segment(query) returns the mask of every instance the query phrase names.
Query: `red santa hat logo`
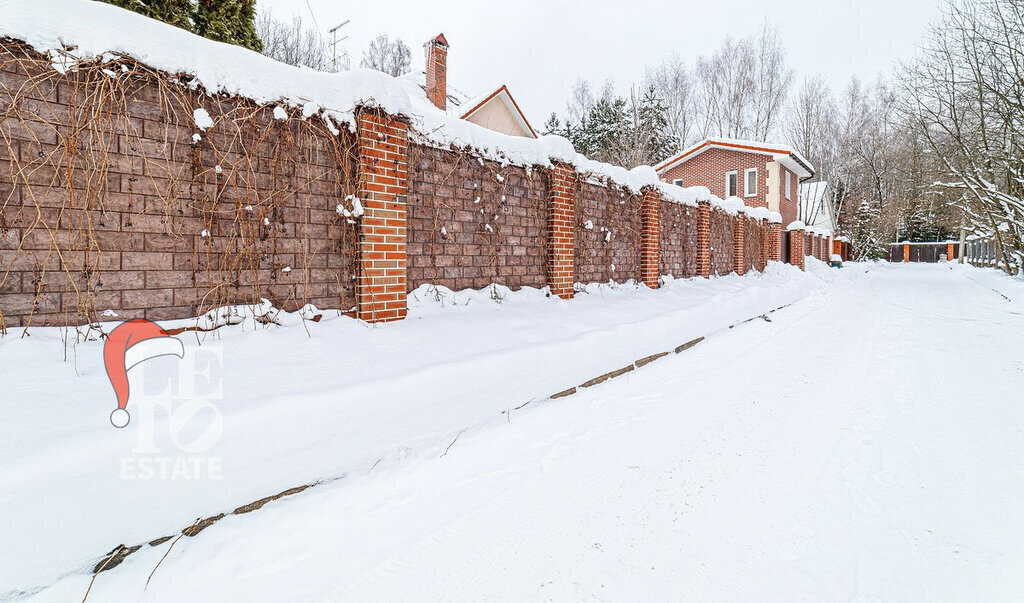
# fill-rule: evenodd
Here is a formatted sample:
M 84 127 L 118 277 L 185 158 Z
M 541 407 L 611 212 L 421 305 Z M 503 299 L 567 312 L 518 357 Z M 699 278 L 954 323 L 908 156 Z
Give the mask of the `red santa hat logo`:
M 111 423 L 118 428 L 124 428 L 129 422 L 130 416 L 126 409 L 130 392 L 127 370 L 149 359 L 160 356 L 173 355 L 182 358 L 184 354 L 183 344 L 153 322 L 141 319 L 136 319 L 121 324 L 108 335 L 104 347 L 104 362 L 107 374 L 117 396 L 118 408 L 113 411 L 110 417 Z

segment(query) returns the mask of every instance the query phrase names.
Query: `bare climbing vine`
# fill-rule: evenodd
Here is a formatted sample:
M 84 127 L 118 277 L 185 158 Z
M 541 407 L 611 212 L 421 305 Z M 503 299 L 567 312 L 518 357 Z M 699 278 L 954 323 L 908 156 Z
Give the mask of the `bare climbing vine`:
M 242 99 L 207 92 L 188 75 L 162 73 L 125 56 L 108 54 L 98 60 L 68 60 L 75 49 L 67 49 L 60 63 L 15 40 L 2 40 L 0 70 L 20 75 L 20 88 L 0 88 L 0 136 L 6 156 L 0 158 L 0 206 L 0 264 L 0 292 L 22 277 L 20 291 L 33 299 L 27 310 L 14 312 L 27 330 L 37 315 L 59 316 L 64 325 L 99 321 L 102 309 L 112 307 L 116 292 L 128 290 L 174 290 L 166 306 L 189 306 L 193 316 L 229 304 L 259 303 L 264 297 L 281 307 L 297 307 L 315 298 L 350 299 L 356 273 L 357 224 L 334 213 L 335 205 L 356 191 L 356 152 L 354 136 L 322 116 L 305 119 Z M 146 252 L 150 260 L 163 253 L 159 268 L 167 283 L 119 283 L 140 266 L 123 251 Z M 197 108 L 208 113 L 213 123 L 204 129 L 196 121 Z M 8 331 L 5 309 L 0 306 L 0 335 Z

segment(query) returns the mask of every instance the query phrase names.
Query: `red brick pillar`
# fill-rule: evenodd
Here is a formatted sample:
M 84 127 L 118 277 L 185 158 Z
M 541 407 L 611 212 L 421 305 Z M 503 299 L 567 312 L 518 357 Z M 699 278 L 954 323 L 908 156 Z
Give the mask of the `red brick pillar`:
M 383 113 L 370 110 L 362 110 L 357 114 L 358 176 L 357 195 L 364 209 L 360 224 L 359 259 L 359 275 L 357 285 L 357 317 L 368 322 L 380 322 L 404 319 L 406 312 L 406 271 L 407 267 L 406 244 L 406 218 L 408 127 L 405 122 Z
M 791 230 L 787 232 L 789 239 L 789 263 L 800 268 L 801 270 L 805 270 L 805 235 L 804 230 Z
M 782 227 L 781 223 L 770 223 L 768 226 L 768 244 L 766 249 L 767 261 L 782 261 L 781 253 Z
M 737 274 L 742 275 L 745 273 L 746 264 L 744 255 L 745 249 L 745 216 L 740 212 L 734 220 L 733 239 L 733 256 L 734 260 L 733 269 Z
M 656 188 L 648 187 L 643 190 L 641 219 L 642 223 L 641 256 L 640 274 L 642 282 L 652 289 L 659 287 L 660 257 L 660 213 L 661 197 Z
M 904 244 L 903 247 L 903 262 L 906 262 L 905 263 L 910 261 L 910 248 L 909 244 Z
M 572 298 L 574 294 L 574 240 L 575 230 L 574 221 L 575 187 L 576 172 L 572 166 L 560 163 L 555 163 L 551 173 L 548 209 L 548 284 L 552 294 L 561 298 Z
M 954 258 L 954 244 L 952 243 L 947 243 L 947 260 L 951 262 Z
M 710 233 L 710 203 L 706 202 L 699 202 L 697 216 L 698 214 L 696 261 L 697 275 L 706 278 L 710 278 L 711 268 Z

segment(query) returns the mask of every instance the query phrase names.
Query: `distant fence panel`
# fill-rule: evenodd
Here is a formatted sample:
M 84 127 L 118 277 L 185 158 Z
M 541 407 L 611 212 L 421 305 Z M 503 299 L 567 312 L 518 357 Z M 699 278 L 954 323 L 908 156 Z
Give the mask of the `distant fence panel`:
M 930 242 L 894 243 L 890 244 L 886 260 L 890 262 L 935 263 L 942 261 L 956 259 L 959 253 L 959 242 L 943 241 L 941 242 Z
M 993 239 L 981 239 L 965 242 L 965 260 L 973 265 L 982 266 L 996 266 L 1000 260 L 996 243 Z

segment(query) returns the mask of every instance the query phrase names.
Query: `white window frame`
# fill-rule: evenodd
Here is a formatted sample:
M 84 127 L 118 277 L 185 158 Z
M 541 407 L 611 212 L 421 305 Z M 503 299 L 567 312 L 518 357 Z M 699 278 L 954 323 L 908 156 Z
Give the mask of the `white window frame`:
M 673 185 L 682 187 L 683 185 L 683 179 L 679 178 L 673 180 Z
M 790 201 L 791 198 L 791 187 L 792 189 L 791 181 L 792 173 L 787 170 L 785 174 L 786 174 L 785 183 L 785 198 Z
M 758 192 L 758 175 L 757 177 L 758 169 L 756 168 L 749 168 L 744 171 L 744 197 L 752 197 L 757 196 Z M 752 172 L 754 175 L 754 181 L 753 192 L 749 188 L 750 181 L 749 176 Z
M 738 195 L 738 174 L 737 170 L 727 171 L 725 177 L 725 196 L 726 198 Z M 730 176 L 735 176 L 737 181 L 736 184 L 736 190 L 730 191 Z

